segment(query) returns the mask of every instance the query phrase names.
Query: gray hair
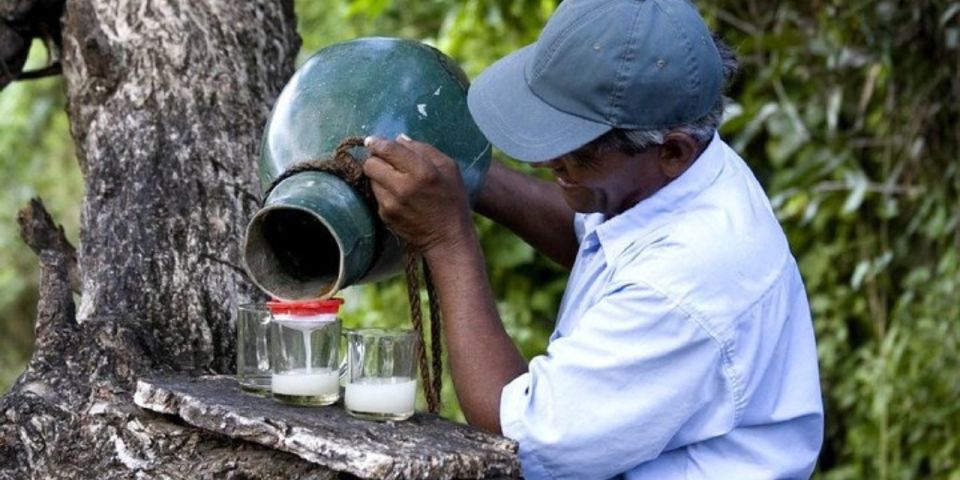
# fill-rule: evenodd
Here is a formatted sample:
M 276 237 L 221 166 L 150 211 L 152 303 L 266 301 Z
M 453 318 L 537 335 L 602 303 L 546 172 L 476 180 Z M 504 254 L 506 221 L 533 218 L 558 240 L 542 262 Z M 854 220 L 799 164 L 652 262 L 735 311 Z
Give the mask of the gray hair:
M 681 125 L 664 128 L 645 130 L 636 130 L 614 129 L 592 141 L 574 153 L 574 156 L 584 159 L 612 151 L 619 151 L 629 154 L 635 154 L 654 146 L 662 144 L 667 134 L 674 132 L 686 133 L 701 144 L 707 143 L 713 136 L 722 121 L 727 99 L 723 94 L 718 99 L 709 112 L 697 120 Z M 712 37 L 721 58 L 724 80 L 724 89 L 729 86 L 739 70 L 740 65 L 734 50 L 715 33 Z

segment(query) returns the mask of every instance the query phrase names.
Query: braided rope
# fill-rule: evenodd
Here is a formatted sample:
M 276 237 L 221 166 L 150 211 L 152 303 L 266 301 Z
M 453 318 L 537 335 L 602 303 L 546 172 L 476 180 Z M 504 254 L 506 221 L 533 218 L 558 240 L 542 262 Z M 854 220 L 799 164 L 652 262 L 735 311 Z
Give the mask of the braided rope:
M 421 379 L 421 385 L 428 409 L 432 413 L 439 412 L 439 391 L 431 380 L 431 371 L 428 367 L 428 360 L 426 351 L 425 336 L 423 325 L 420 294 L 419 273 L 418 269 L 420 256 L 411 246 L 407 245 L 404 252 L 404 268 L 406 279 L 408 299 L 411 321 L 415 330 L 419 334 L 418 351 L 418 360 Z M 437 324 L 434 320 L 433 300 L 431 296 L 431 332 L 435 329 Z M 438 357 L 434 355 L 434 365 L 438 361 Z M 437 347 L 433 346 L 433 351 L 436 352 Z M 433 375 L 437 375 L 434 370 Z
M 331 158 L 325 159 L 319 159 L 299 162 L 289 167 L 271 183 L 264 195 L 265 200 L 277 185 L 291 176 L 306 171 L 318 171 L 338 176 L 356 190 L 364 201 L 370 206 L 376 207 L 376 201 L 369 180 L 363 172 L 361 164 L 349 151 L 353 148 L 363 146 L 363 137 L 350 137 L 345 139 L 339 144 Z
M 403 256 L 405 277 L 412 325 L 419 338 L 417 349 L 417 356 L 422 388 L 429 413 L 439 413 L 442 384 L 442 345 L 441 334 L 442 330 L 438 298 L 425 261 L 417 250 L 407 243 Z M 377 211 L 377 203 L 369 181 L 362 169 L 362 163 L 349 152 L 353 148 L 363 146 L 363 137 L 348 137 L 339 144 L 331 158 L 306 161 L 295 164 L 287 169 L 272 182 L 265 193 L 264 198 L 268 197 L 275 187 L 284 180 L 295 174 L 307 171 L 318 171 L 338 176 L 354 188 L 373 211 Z M 423 266 L 424 281 L 428 295 L 430 314 L 430 333 L 432 364 L 428 364 L 426 342 L 420 296 L 419 264 Z M 382 222 L 377 220 L 377 236 L 382 235 Z
M 443 380 L 442 375 L 443 371 L 442 362 L 442 324 L 440 316 L 440 310 L 438 298 L 429 268 L 425 260 L 421 260 L 424 274 L 424 280 L 428 296 L 430 312 L 430 331 L 432 352 L 431 352 L 433 372 L 433 390 L 436 397 L 437 407 L 439 410 L 440 395 Z

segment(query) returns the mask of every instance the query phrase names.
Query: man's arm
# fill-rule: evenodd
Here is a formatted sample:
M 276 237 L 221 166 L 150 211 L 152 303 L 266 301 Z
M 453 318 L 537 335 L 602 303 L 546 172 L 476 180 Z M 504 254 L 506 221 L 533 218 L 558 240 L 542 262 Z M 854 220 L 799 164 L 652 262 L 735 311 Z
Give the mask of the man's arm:
M 502 389 L 501 429 L 504 435 L 520 443 L 519 457 L 526 478 L 610 478 L 658 457 L 664 452 L 722 435 L 734 427 L 737 398 L 724 366 L 722 346 L 703 327 L 672 299 L 639 280 L 634 271 L 613 280 L 617 286 L 580 315 L 577 328 L 551 342 L 546 354 L 530 360 L 529 372 Z
M 424 252 L 437 291 L 444 324 L 444 332 L 452 377 L 461 407 L 469 423 L 495 433 L 501 433 L 500 416 L 501 392 L 504 386 L 527 371 L 527 364 L 505 330 L 495 305 L 474 228 L 471 224 L 460 226 L 456 235 Z
M 496 309 L 469 209 L 466 192 L 456 167 L 451 160 L 429 145 L 404 139 L 395 142 L 368 137 L 366 145 L 372 156 L 363 165 L 379 204 L 379 214 L 391 230 L 424 253 L 439 297 L 452 377 L 462 409 L 469 423 L 496 433 L 500 432 L 500 398 L 503 387 L 528 370 L 526 362 L 505 331 Z
M 506 227 L 522 238 L 533 247 L 559 264 L 568 268 L 572 267 L 578 248 L 573 226 L 574 212 L 566 203 L 557 184 L 539 180 L 511 169 L 494 160 L 489 170 L 475 208 L 477 212 Z

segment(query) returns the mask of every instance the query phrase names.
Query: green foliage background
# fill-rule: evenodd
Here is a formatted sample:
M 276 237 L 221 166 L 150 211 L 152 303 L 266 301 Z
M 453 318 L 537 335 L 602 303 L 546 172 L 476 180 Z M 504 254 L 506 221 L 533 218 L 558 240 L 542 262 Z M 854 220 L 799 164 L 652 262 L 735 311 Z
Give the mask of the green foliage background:
M 718 0 L 699 4 L 712 26 L 738 50 L 745 68 L 731 90 L 732 103 L 722 133 L 749 162 L 769 193 L 802 268 L 815 318 L 827 416 L 827 436 L 817 476 L 824 479 L 891 478 L 960 478 L 960 300 L 960 181 L 958 151 L 960 132 L 960 2 L 941 0 L 790 0 L 784 1 Z M 14 84 L 0 94 L 0 303 L 0 390 L 17 376 L 31 349 L 37 278 L 36 258 L 19 242 L 14 214 L 31 196 L 40 194 L 75 242 L 77 235 L 81 183 L 66 122 L 61 79 Z M 393 35 L 424 40 L 455 57 L 471 77 L 503 55 L 533 40 L 556 4 L 551 0 L 442 0 L 422 1 L 352 0 L 296 0 L 303 45 L 301 60 L 329 43 L 365 35 Z M 525 355 L 543 352 L 565 282 L 565 273 L 497 226 L 479 218 L 477 222 L 502 317 Z M 344 319 L 348 325 L 399 325 L 407 322 L 403 284 L 396 281 L 345 292 L 352 307 Z M 461 418 L 448 378 L 445 393 L 445 415 Z M 34 66 L 44 60 L 40 48 L 30 59 Z

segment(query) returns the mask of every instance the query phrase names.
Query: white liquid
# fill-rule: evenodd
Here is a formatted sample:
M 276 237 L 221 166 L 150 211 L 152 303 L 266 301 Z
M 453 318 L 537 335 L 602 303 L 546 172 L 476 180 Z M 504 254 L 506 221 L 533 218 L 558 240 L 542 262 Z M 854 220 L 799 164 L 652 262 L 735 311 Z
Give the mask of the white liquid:
M 275 394 L 294 396 L 335 396 L 339 394 L 339 372 L 328 368 L 316 368 L 311 371 L 307 369 L 296 369 L 273 374 L 271 378 L 271 391 Z
M 345 392 L 345 407 L 349 410 L 357 412 L 388 414 L 408 414 L 413 412 L 415 407 L 416 381 L 408 377 L 366 377 L 346 385 Z
M 324 314 L 308 316 L 285 314 L 277 314 L 274 320 L 285 327 L 301 331 L 303 340 L 306 366 L 306 373 L 312 372 L 312 341 L 311 343 L 312 332 L 325 323 L 336 320 L 336 315 L 330 314 Z
M 312 345 L 311 338 L 313 329 L 307 330 L 302 330 L 302 334 L 305 352 L 306 373 L 310 373 L 312 369 Z

